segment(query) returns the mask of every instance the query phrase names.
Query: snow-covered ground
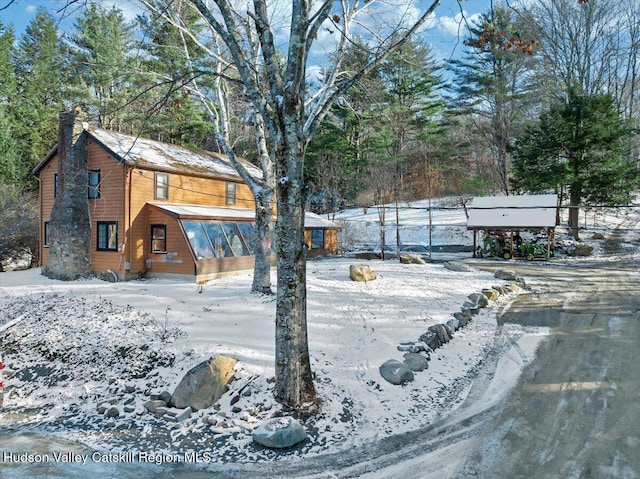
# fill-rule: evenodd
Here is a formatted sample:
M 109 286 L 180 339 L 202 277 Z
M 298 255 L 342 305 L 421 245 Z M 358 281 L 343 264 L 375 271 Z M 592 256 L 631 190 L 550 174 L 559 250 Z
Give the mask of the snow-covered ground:
M 291 451 L 275 452 L 254 445 L 250 432 L 264 420 L 281 411 L 273 399 L 275 298 L 250 294 L 251 274 L 242 274 L 213 281 L 200 290 L 194 283 L 165 280 L 144 280 L 113 284 L 95 279 L 70 282 L 48 280 L 36 269 L 0 274 L 0 347 L 6 368 L 16 372 L 5 381 L 4 415 L 0 416 L 0 428 L 54 432 L 60 439 L 78 441 L 99 451 L 134 451 L 170 454 L 207 450 L 211 463 L 253 463 L 281 457 L 312 457 L 342 451 L 431 424 L 454 411 L 462 403 L 491 352 L 517 341 L 518 354 L 505 355 L 486 401 L 494 401 L 514 384 L 522 368 L 531 361 L 546 330 L 513 326 L 497 327 L 496 315 L 514 296 L 504 296 L 479 314 L 446 345 L 432 352 L 428 370 L 416 373 L 414 382 L 395 387 L 381 377 L 377 368 L 388 359 L 403 359 L 397 344 L 417 340 L 431 325 L 448 321 L 472 293 L 502 282 L 486 271 L 451 272 L 441 264 L 403 265 L 393 261 L 368 261 L 379 278 L 366 283 L 351 282 L 347 271 L 355 259 L 336 258 L 308 262 L 308 311 L 309 345 L 317 392 L 321 400 L 319 412 L 304 421 L 310 439 Z M 143 407 L 152 392 L 172 391 L 188 369 L 218 353 L 239 359 L 235 382 L 216 407 L 194 413 L 191 419 L 177 424 L 156 418 Z M 601 216 L 593 219 L 596 230 L 638 223 L 637 208 L 622 213 Z M 110 419 L 97 412 L 100 405 L 107 402 L 118 407 L 121 415 Z M 248 381 L 252 381 L 238 403 L 231 405 L 233 395 Z M 460 244 L 455 235 L 433 244 Z M 459 222 L 443 217 L 441 224 Z M 415 229 L 429 228 L 416 222 Z

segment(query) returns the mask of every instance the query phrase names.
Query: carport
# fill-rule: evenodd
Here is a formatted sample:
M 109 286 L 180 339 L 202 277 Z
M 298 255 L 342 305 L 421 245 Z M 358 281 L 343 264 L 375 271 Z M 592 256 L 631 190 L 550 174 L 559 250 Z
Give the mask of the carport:
M 546 233 L 546 258 L 550 257 L 552 246 L 554 242 L 555 228 L 558 223 L 558 199 L 556 194 L 547 194 L 543 195 L 521 195 L 482 197 L 475 197 L 468 208 L 467 230 L 473 230 L 473 257 L 477 257 L 478 247 L 477 237 L 478 232 L 483 231 L 485 236 L 497 235 L 505 239 L 505 248 L 508 248 L 509 258 L 513 258 L 515 254 L 520 231 L 541 232 Z

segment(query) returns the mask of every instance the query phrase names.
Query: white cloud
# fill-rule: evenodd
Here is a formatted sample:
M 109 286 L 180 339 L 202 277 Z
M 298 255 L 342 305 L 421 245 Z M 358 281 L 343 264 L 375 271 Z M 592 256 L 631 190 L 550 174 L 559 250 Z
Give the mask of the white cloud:
M 472 25 L 479 19 L 481 14 L 479 13 L 469 15 L 467 12 L 460 12 L 453 16 L 443 16 L 439 17 L 437 23 L 438 27 L 437 27 L 440 32 L 446 35 L 456 36 L 465 34 L 467 30 L 467 25 Z
M 26 13 L 31 14 L 35 13 L 37 10 L 37 6 L 33 5 L 27 5 L 25 9 Z

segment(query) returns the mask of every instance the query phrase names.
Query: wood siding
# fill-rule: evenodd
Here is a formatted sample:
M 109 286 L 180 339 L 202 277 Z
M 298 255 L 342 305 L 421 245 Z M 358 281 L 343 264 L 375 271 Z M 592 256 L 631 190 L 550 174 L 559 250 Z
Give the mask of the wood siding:
M 96 273 L 111 270 L 120 275 L 125 273 L 126 260 L 125 256 L 126 248 L 126 206 L 124 194 L 125 168 L 120 162 L 95 143 L 89 139 L 89 147 L 88 170 L 100 170 L 100 185 L 99 189 L 100 197 L 96 199 L 89 199 L 89 212 L 91 220 L 91 271 Z M 113 222 L 117 222 L 117 235 L 118 251 L 97 251 L 97 222 Z
M 54 195 L 54 179 L 57 172 L 57 154 L 40 170 L 39 175 L 40 226 L 40 263 L 45 266 L 49 266 L 49 247 L 44 245 L 44 224 L 49 221 L 55 200 Z
M 195 261 L 179 221 L 167 212 L 159 208 L 149 205 L 147 211 L 147 224 L 146 233 L 144 237 L 144 247 L 147 252 L 146 271 L 153 275 L 157 273 L 180 274 L 193 275 L 195 272 Z M 166 225 L 166 253 L 151 253 L 151 225 Z
M 312 229 L 306 229 L 304 233 L 304 241 L 308 248 L 307 255 L 309 257 L 332 256 L 337 254 L 338 248 L 338 238 L 337 229 L 323 229 L 324 233 L 324 248 L 312 248 Z
M 236 196 L 237 200 L 234 205 L 227 205 L 225 200 L 226 180 L 196 177 L 188 175 L 169 173 L 169 191 L 167 200 L 155 199 L 155 171 L 140 169 L 132 169 L 128 171 L 127 188 L 127 196 L 130 201 L 131 226 L 129 232 L 131 239 L 127 250 L 127 260 L 131 266 L 131 272 L 146 272 L 146 260 L 151 259 L 153 265 L 153 259 L 150 255 L 150 225 L 155 224 L 150 218 L 146 218 L 147 212 L 154 210 L 145 208 L 147 202 L 189 204 L 196 204 L 210 206 L 231 206 L 237 208 L 255 209 L 255 205 L 252 194 L 248 186 L 242 183 L 237 184 Z M 186 274 L 194 274 L 193 264 Z M 185 252 L 179 252 L 182 256 Z

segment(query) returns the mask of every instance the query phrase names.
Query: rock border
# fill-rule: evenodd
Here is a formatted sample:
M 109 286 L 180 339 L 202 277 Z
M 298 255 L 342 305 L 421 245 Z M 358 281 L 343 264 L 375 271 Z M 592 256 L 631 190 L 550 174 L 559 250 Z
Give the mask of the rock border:
M 403 362 L 395 360 L 387 360 L 380 368 L 381 376 L 390 383 L 396 385 L 401 385 L 413 380 L 413 376 L 406 375 L 406 380 L 400 381 L 388 378 L 382 375 L 383 366 L 391 362 L 403 364 L 410 371 L 417 372 L 427 369 L 431 354 L 437 349 L 451 340 L 456 332 L 467 325 L 480 310 L 487 307 L 501 297 L 518 292 L 523 289 L 527 289 L 527 285 L 521 276 L 510 270 L 497 269 L 494 273 L 495 278 L 511 282 L 507 284 L 494 286 L 488 288 L 484 288 L 479 292 L 471 293 L 458 312 L 453 313 L 453 318 L 444 323 L 436 324 L 428 327 L 426 332 L 419 337 L 417 341 L 401 342 L 397 347 L 398 351 L 405 353 Z M 417 361 L 416 355 L 422 356 L 427 361 Z M 463 269 L 457 271 L 469 271 Z

